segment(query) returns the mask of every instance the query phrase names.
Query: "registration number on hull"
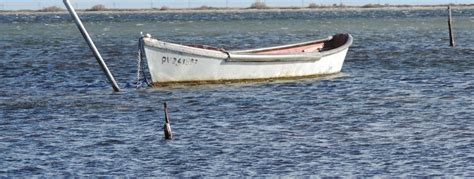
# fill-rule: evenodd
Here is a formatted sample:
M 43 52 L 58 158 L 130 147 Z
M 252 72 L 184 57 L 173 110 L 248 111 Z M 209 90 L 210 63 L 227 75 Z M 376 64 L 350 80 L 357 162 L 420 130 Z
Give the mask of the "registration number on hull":
M 177 57 L 173 57 L 163 56 L 161 60 L 161 63 L 164 64 L 171 64 L 176 66 L 180 66 L 195 65 L 197 64 L 199 60 L 195 58 L 189 58 Z

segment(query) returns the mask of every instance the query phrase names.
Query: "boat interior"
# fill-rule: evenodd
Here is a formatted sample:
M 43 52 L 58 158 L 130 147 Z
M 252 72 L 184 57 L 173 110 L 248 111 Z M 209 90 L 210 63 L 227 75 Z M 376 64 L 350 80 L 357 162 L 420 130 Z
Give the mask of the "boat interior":
M 344 45 L 349 39 L 349 34 L 337 34 L 326 39 L 307 42 L 289 45 L 281 46 L 266 48 L 242 51 L 240 52 L 259 54 L 285 54 L 304 53 L 319 52 L 326 51 L 337 48 Z M 226 52 L 226 50 L 222 48 L 219 48 L 206 45 L 185 45 L 187 46 L 197 48 Z

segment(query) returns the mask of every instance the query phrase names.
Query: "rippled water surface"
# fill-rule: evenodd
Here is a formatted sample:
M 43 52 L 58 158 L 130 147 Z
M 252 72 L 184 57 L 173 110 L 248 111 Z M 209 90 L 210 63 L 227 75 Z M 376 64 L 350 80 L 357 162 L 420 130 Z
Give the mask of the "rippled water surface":
M 474 176 L 474 32 L 474 10 L 454 10 L 457 48 L 448 48 L 447 18 L 445 10 L 393 11 L 304 12 L 231 13 L 92 14 L 83 15 L 85 23 L 105 59 L 124 91 L 114 94 L 68 14 L 0 15 L 0 176 L 428 176 Z M 328 77 L 285 81 L 135 89 L 137 39 L 142 31 L 166 41 L 205 44 L 231 49 L 242 49 L 297 42 L 347 32 L 354 36 L 354 43 L 347 56 L 342 73 Z M 166 100 L 169 104 L 175 140 L 164 141 L 162 129 L 163 121 L 162 104 Z

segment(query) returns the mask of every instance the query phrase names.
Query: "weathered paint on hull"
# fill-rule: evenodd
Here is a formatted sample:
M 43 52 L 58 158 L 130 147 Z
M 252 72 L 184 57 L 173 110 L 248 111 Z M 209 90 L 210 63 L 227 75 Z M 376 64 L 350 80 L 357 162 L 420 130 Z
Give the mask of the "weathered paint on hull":
M 182 51 L 170 50 L 168 46 L 175 46 L 170 48 L 181 49 L 180 45 L 158 41 L 154 41 L 159 45 L 145 45 L 145 51 L 149 69 L 153 83 L 157 84 L 164 83 L 177 83 L 188 82 L 193 83 L 217 81 L 231 81 L 254 80 L 281 78 L 289 78 L 322 75 L 332 74 L 340 72 L 347 52 L 348 48 L 343 49 L 335 53 L 326 56 L 322 56 L 319 60 L 309 61 L 273 62 L 235 62 L 227 60 L 228 55 L 220 51 L 212 51 L 201 49 L 188 49 L 188 51 Z M 166 48 L 159 48 L 155 46 L 164 47 Z

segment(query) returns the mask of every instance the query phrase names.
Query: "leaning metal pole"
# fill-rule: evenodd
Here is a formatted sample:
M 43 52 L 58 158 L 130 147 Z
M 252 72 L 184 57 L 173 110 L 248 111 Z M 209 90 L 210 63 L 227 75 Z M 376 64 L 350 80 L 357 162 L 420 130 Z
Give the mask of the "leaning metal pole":
M 73 18 L 76 24 L 82 35 L 86 41 L 97 61 L 101 67 L 107 78 L 112 87 L 115 92 L 119 92 L 120 90 L 112 74 L 109 70 L 95 45 L 87 31 L 83 25 L 81 21 L 76 12 L 70 3 L 69 0 L 63 0 L 64 3 L 70 14 Z
M 455 42 L 453 33 L 452 28 L 453 24 L 452 26 L 452 17 L 451 6 L 448 6 L 448 25 L 449 31 L 450 45 L 451 47 L 455 47 Z

